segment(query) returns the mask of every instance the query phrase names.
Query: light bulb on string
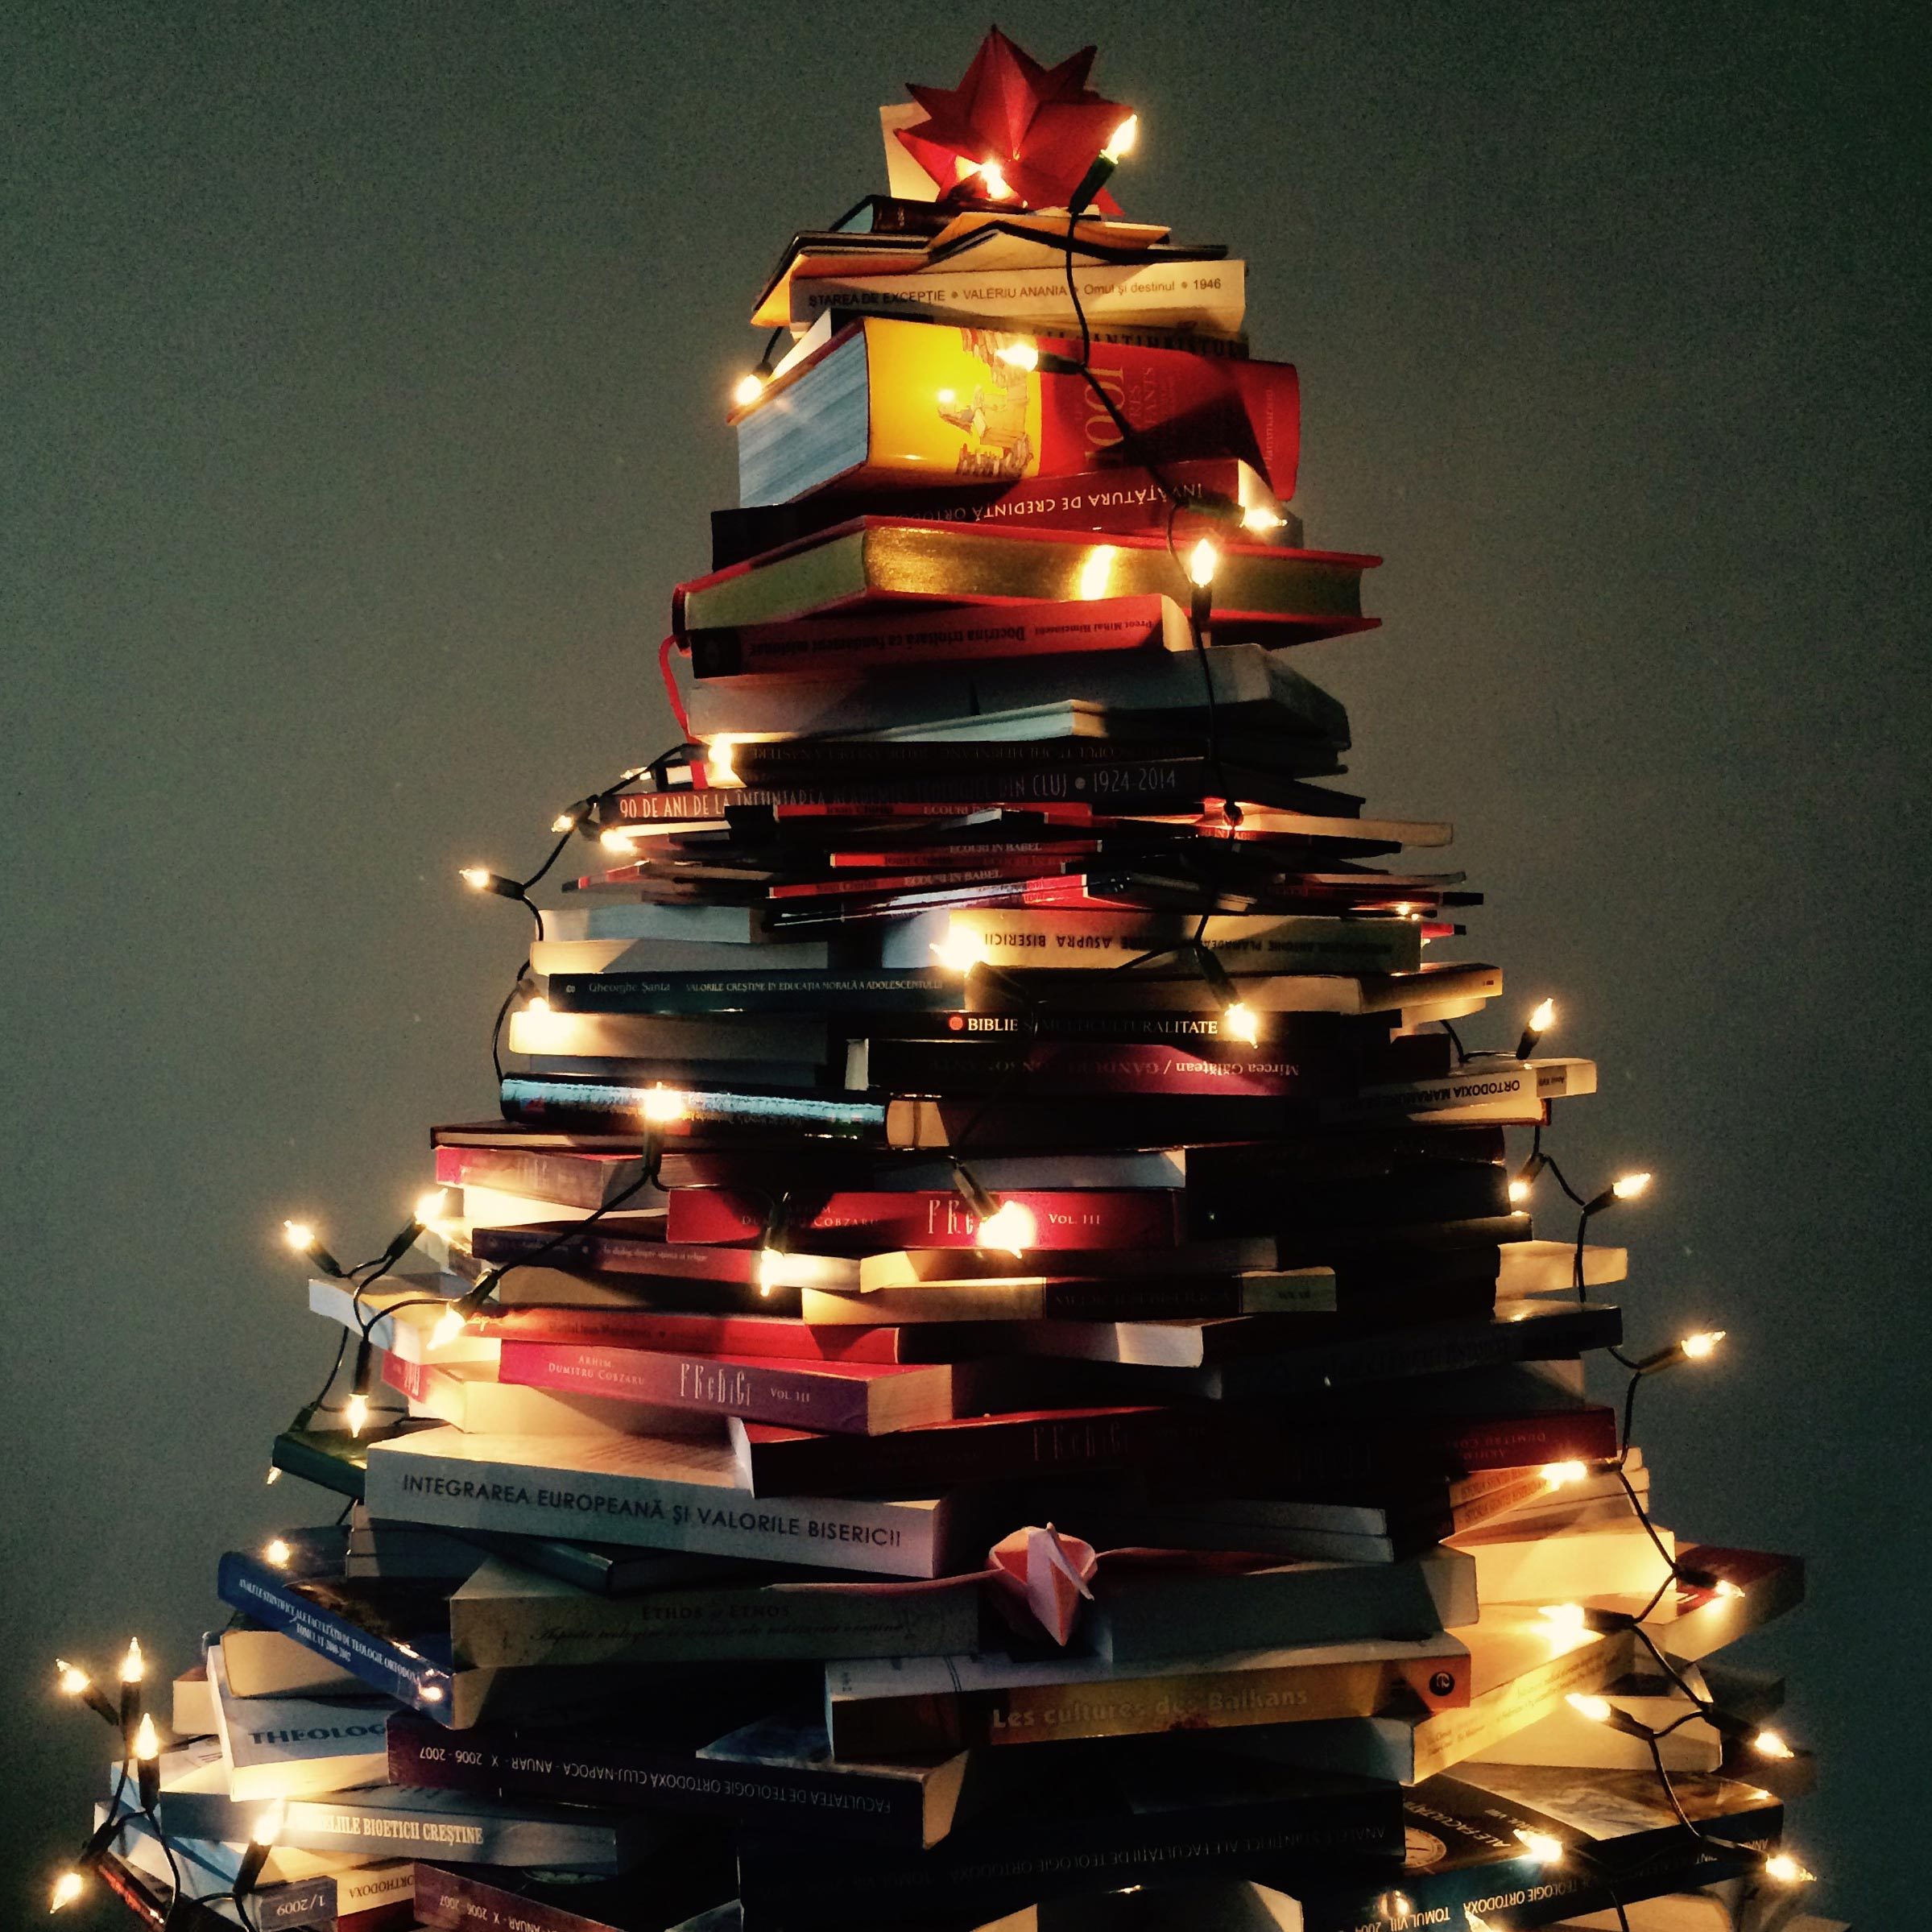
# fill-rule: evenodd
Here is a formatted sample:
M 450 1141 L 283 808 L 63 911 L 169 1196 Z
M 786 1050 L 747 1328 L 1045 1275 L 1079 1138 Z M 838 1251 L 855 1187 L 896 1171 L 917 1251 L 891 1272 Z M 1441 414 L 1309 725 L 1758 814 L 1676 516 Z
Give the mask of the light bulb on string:
M 705 773 L 710 784 L 733 788 L 739 787 L 743 782 L 735 767 L 734 754 L 738 740 L 730 734 L 721 734 L 705 742 L 704 756 Z
M 122 1715 L 117 1705 L 86 1671 L 64 1659 L 56 1658 L 57 1687 L 62 1695 L 83 1702 L 106 1723 L 119 1727 Z
M 1189 618 L 1197 636 L 1203 636 L 1210 627 L 1213 601 L 1213 587 L 1219 562 L 1219 551 L 1210 539 L 1202 537 L 1189 554 L 1187 573 L 1192 589 Z
M 1648 1191 L 1653 1177 L 1649 1171 L 1637 1171 L 1621 1176 L 1584 1204 L 1581 1213 L 1586 1219 L 1616 1205 L 1639 1198 Z
M 49 1913 L 57 1913 L 74 1903 L 81 1897 L 85 1888 L 85 1880 L 78 1871 L 70 1868 L 60 1873 L 51 1889 Z
M 1587 1466 L 1581 1460 L 1566 1460 L 1542 1466 L 1540 1474 L 1547 1487 L 1554 1491 L 1582 1482 L 1588 1475 Z
M 1709 1330 L 1693 1332 L 1630 1364 L 1632 1374 L 1640 1376 L 1660 1372 L 1687 1362 L 1702 1362 L 1711 1358 L 1725 1337 L 1725 1330 Z
M 280 1569 L 288 1567 L 292 1559 L 293 1552 L 291 1545 L 283 1538 L 278 1537 L 271 1539 L 263 1547 L 262 1553 L 263 1559 L 271 1567 Z
M 120 1697 L 118 1717 L 126 1748 L 131 1752 L 134 1737 L 143 1712 L 143 1686 L 147 1665 L 139 1637 L 131 1638 L 119 1668 Z
M 1118 124 L 1068 199 L 1069 213 L 1077 216 L 1086 209 L 1100 193 L 1121 161 L 1133 148 L 1138 139 L 1138 114 L 1130 113 Z
M 285 1218 L 282 1225 L 283 1243 L 294 1252 L 304 1257 L 332 1279 L 344 1279 L 347 1272 L 322 1242 L 311 1223 Z
M 670 1125 L 688 1119 L 689 1111 L 688 1096 L 679 1091 L 655 1083 L 644 1094 L 640 1107 L 643 1117 L 647 1126 L 658 1127 Z
M 253 1891 L 283 1831 L 286 1814 L 286 1802 L 279 1800 L 259 1814 L 237 1870 L 233 1894 L 238 1901 Z
M 1031 1210 L 1018 1201 L 1007 1201 L 977 1223 L 976 1247 L 1011 1253 L 1019 1260 L 1037 1239 L 1037 1221 Z
M 1774 1729 L 1764 1728 L 1758 1731 L 1751 1740 L 1752 1749 L 1760 1756 L 1773 1760 L 1789 1760 L 1795 1758 L 1797 1753 L 1781 1734 Z
M 983 937 L 958 920 L 949 920 L 944 938 L 929 947 L 933 958 L 943 969 L 966 974 L 986 961 L 988 954 Z
M 1525 1855 L 1541 1865 L 1554 1865 L 1562 1863 L 1565 1855 L 1565 1847 L 1562 1840 L 1548 1833 L 1525 1828 L 1518 1828 L 1514 1834 L 1524 1847 Z
M 1793 1884 L 1810 1882 L 1816 1876 L 1789 1853 L 1781 1851 L 1766 1857 L 1762 1869 L 1764 1876 L 1781 1884 Z
M 1513 1056 L 1519 1061 L 1527 1060 L 1534 1051 L 1542 1036 L 1555 1022 L 1556 1009 L 1554 1001 L 1545 997 L 1532 1012 L 1526 1021 Z
M 142 1811 L 151 1813 L 159 1802 L 160 1738 L 151 1715 L 143 1715 L 137 1728 L 131 1752 L 135 1761 L 139 1806 Z

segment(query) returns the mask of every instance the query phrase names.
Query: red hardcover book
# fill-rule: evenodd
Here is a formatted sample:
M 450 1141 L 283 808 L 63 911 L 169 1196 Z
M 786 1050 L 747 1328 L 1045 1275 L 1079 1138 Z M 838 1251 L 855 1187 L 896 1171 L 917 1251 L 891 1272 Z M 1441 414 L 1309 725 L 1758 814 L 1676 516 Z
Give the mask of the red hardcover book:
M 659 1350 L 775 1360 L 862 1363 L 896 1363 L 949 1359 L 952 1325 L 933 1324 L 915 1328 L 889 1326 L 821 1326 L 796 1318 L 692 1314 L 639 1309 L 541 1307 L 507 1310 L 472 1322 L 470 1332 L 510 1343 L 545 1343 L 627 1351 Z
M 696 631 L 686 639 L 697 677 L 767 681 L 857 670 L 894 670 L 918 664 L 1161 648 L 1181 652 L 1192 647 L 1186 615 L 1169 597 L 1151 595 L 1080 602 L 1010 605 L 995 611 L 941 609 L 912 614 L 816 620 Z
M 836 1246 L 859 1251 L 895 1247 L 974 1247 L 979 1245 L 979 1219 L 958 1193 L 949 1190 L 883 1192 L 844 1190 L 796 1203 L 787 1216 L 788 1230 L 819 1247 Z M 1172 1247 L 1183 1235 L 1181 1206 L 1173 1189 L 1092 1189 L 1007 1193 L 1000 1206 L 1016 1204 L 1032 1218 L 1032 1232 L 1020 1245 L 1028 1251 Z M 772 1204 L 764 1198 L 712 1189 L 680 1189 L 672 1192 L 668 1206 L 667 1239 L 672 1244 L 759 1243 L 772 1217 Z
M 809 1363 L 514 1340 L 501 1344 L 499 1380 L 696 1413 L 726 1415 L 839 1434 L 875 1435 L 953 1417 L 958 1378 L 949 1364 L 903 1365 L 854 1362 Z

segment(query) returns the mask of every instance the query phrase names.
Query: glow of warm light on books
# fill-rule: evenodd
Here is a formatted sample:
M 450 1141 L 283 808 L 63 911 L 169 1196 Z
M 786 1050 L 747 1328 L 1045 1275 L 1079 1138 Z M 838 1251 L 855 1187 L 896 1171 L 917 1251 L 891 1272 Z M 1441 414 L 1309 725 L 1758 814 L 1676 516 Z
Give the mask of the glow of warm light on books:
M 738 740 L 728 734 L 721 734 L 706 743 L 705 761 L 707 777 L 714 784 L 737 786 L 742 782 L 736 770 L 733 756 Z
M 679 1091 L 654 1085 L 645 1094 L 641 1108 L 643 1119 L 651 1125 L 668 1125 L 685 1119 L 688 1111 L 685 1097 Z
M 1702 1360 L 1710 1357 L 1724 1338 L 1726 1330 L 1697 1331 L 1683 1338 L 1679 1343 L 1680 1350 L 1686 1359 Z
M 982 190 L 988 198 L 997 201 L 1010 198 L 1014 192 L 1007 181 L 1003 171 L 996 161 L 989 160 L 982 165 L 978 172 Z
M 1076 594 L 1080 601 L 1095 601 L 1108 595 L 1117 552 L 1116 547 L 1103 544 L 1097 546 L 1082 564 L 1076 579 Z
M 462 1335 L 465 1325 L 465 1318 L 460 1309 L 453 1306 L 445 1309 L 432 1329 L 429 1342 L 432 1349 L 446 1347 Z
M 146 1665 L 139 1640 L 137 1637 L 130 1639 L 119 1669 L 119 1678 L 122 1683 L 130 1685 L 140 1683 L 145 1676 Z
M 1567 1703 L 1582 1715 L 1597 1723 L 1609 1723 L 1613 1715 L 1613 1708 L 1607 1699 L 1598 1695 L 1572 1692 L 1566 1698 Z
M 1190 581 L 1198 588 L 1205 589 L 1213 585 L 1219 560 L 1219 552 L 1211 540 L 1203 537 L 1197 544 L 1189 555 L 1188 573 Z
M 1243 512 L 1241 520 L 1243 527 L 1251 532 L 1260 534 L 1285 527 L 1285 519 L 1265 505 L 1252 505 Z
M 1562 1841 L 1552 1835 L 1525 1828 L 1518 1828 L 1515 1833 L 1529 1857 L 1541 1864 L 1552 1865 L 1562 1863 L 1564 1855 L 1564 1847 Z
M 1767 1858 L 1762 1868 L 1765 1876 L 1781 1884 L 1795 1884 L 1810 1881 L 1816 1876 L 1789 1853 L 1779 1852 Z
M 412 1211 L 414 1220 L 427 1227 L 440 1217 L 448 1206 L 449 1189 L 439 1187 L 426 1191 L 417 1198 Z
M 1256 1010 L 1244 1001 L 1237 1000 L 1225 1009 L 1222 1016 L 1222 1028 L 1231 1038 L 1251 1045 L 1259 1044 L 1261 1021 Z
M 60 1912 L 77 1901 L 84 1889 L 84 1881 L 77 1872 L 68 1870 L 60 1874 L 51 1890 L 49 1913 Z
M 91 1687 L 91 1679 L 87 1673 L 64 1660 L 56 1658 L 57 1678 L 57 1688 L 62 1694 L 71 1697 L 81 1696 Z
M 137 1729 L 133 1746 L 133 1754 L 138 1760 L 150 1760 L 158 1759 L 160 1751 L 159 1735 L 151 1715 L 144 1714 Z
M 1011 1253 L 1020 1258 L 1034 1243 L 1037 1235 L 1037 1222 L 1032 1211 L 1021 1202 L 1009 1201 L 978 1223 L 976 1246 Z
M 756 402 L 763 394 L 766 386 L 764 379 L 755 372 L 747 372 L 740 378 L 732 391 L 733 403 L 738 407 L 745 407 Z
M 1036 345 L 1030 342 L 1017 341 L 1003 345 L 995 351 L 998 359 L 1011 366 L 1030 372 L 1039 367 L 1040 353 Z
M 957 920 L 949 923 L 944 939 L 929 948 L 937 962 L 945 969 L 965 974 L 987 960 L 987 949 L 983 937 Z
M 756 1283 L 760 1296 L 768 1296 L 781 1282 L 783 1256 L 780 1250 L 767 1245 L 760 1251 Z
M 279 1838 L 285 1820 L 287 1806 L 285 1801 L 278 1800 L 263 1811 L 258 1817 L 250 1833 L 251 1842 L 257 1846 L 273 1847 Z
M 1540 1615 L 1553 1627 L 1566 1632 L 1582 1631 L 1586 1624 L 1586 1612 L 1582 1604 L 1572 1602 L 1543 1605 L 1540 1607 Z
M 1752 1748 L 1761 1756 L 1772 1760 L 1791 1760 L 1797 1754 L 1781 1733 L 1773 1729 L 1766 1728 L 1759 1731 L 1752 1740 Z
M 1611 1193 L 1618 1201 L 1628 1201 L 1640 1197 L 1649 1187 L 1653 1176 L 1648 1171 L 1640 1171 L 1619 1177 L 1612 1185 Z
M 1579 1460 L 1569 1460 L 1543 1466 L 1540 1474 L 1549 1488 L 1554 1490 L 1584 1480 L 1588 1474 L 1586 1465 Z
M 351 1438 L 358 1438 L 369 1419 L 370 1409 L 367 1398 L 360 1393 L 350 1395 L 344 1412 Z
M 281 1568 L 287 1566 L 292 1560 L 292 1547 L 285 1539 L 275 1537 L 265 1545 L 263 1551 L 263 1560 L 272 1567 Z

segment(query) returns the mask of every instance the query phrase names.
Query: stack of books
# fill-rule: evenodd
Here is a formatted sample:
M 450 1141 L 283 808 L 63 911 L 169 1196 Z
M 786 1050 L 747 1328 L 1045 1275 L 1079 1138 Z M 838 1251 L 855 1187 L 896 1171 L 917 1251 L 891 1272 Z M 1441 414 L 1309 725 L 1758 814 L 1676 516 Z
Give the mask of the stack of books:
M 908 157 L 954 151 L 888 113 L 897 191 L 789 244 L 755 312 L 792 345 L 747 383 L 735 414 L 742 503 L 715 515 L 714 569 L 678 588 L 664 668 L 686 742 L 562 820 L 581 872 L 551 896 L 503 1028 L 502 1117 L 434 1129 L 434 1204 L 370 1267 L 319 1261 L 309 1302 L 354 1361 L 353 1396 L 314 1405 L 274 1446 L 275 1468 L 340 1498 L 345 1520 L 221 1558 L 229 1624 L 176 1689 L 172 1735 L 110 1775 L 92 1863 L 155 1921 L 178 1893 L 212 1924 L 877 1932 L 892 1928 L 1613 1926 L 1687 1932 L 1799 1925 L 1782 1809 L 1810 1765 L 1772 1727 L 1782 1686 L 1719 1655 L 1798 1599 L 1796 1558 L 1689 1541 L 1655 1519 L 1649 1471 L 1591 1357 L 1653 1373 L 1710 1345 L 1624 1355 L 1624 1255 L 1562 1208 L 1544 1141 L 1596 1069 L 1537 1049 L 1469 1051 L 1504 983 L 1459 944 L 1475 896 L 1440 858 L 1446 825 L 1378 817 L 1342 785 L 1348 719 L 1293 663 L 1295 644 L 1361 629 L 1364 556 L 1306 548 L 1295 515 L 1296 374 L 1247 354 L 1239 263 L 1149 223 L 1032 209 L 970 155 L 913 193 Z M 1082 65 L 1040 69 L 995 34 L 968 80 L 1101 120 Z

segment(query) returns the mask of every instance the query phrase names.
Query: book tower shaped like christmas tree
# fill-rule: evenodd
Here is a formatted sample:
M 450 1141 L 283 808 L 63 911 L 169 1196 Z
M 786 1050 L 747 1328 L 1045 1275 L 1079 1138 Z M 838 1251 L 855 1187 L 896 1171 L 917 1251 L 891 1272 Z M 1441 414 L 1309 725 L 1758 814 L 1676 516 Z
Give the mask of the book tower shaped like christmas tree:
M 1544 1053 L 1553 1007 L 1500 1023 L 1500 971 L 1472 958 L 1446 825 L 1377 817 L 1343 786 L 1344 710 L 1295 666 L 1295 645 L 1361 629 L 1366 556 L 1309 548 L 1293 507 L 1300 407 L 1295 370 L 1250 353 L 1239 261 L 1121 213 L 1107 190 L 1135 124 L 1089 84 L 1092 49 L 1046 68 L 995 31 L 960 83 L 883 112 L 892 190 L 789 242 L 753 307 L 767 349 L 734 403 L 741 502 L 714 515 L 712 567 L 677 588 L 661 665 L 681 741 L 560 814 L 540 874 L 467 873 L 536 929 L 495 1032 L 502 1117 L 434 1128 L 432 1193 L 380 1254 L 353 1266 L 292 1225 L 339 1371 L 273 1446 L 292 1513 L 343 1516 L 219 1558 L 228 1624 L 162 1697 L 136 1645 L 121 1669 L 64 1662 L 61 1684 L 117 1732 L 86 1842 L 56 1902 L 102 1884 L 153 1926 L 538 1927 L 548 1932 L 1111 1927 L 1816 1929 L 1783 1818 L 1810 1766 L 1775 1726 L 1781 1686 L 1723 1654 L 1802 1594 L 1797 1558 L 1694 1541 L 1661 1525 L 1631 1422 L 1653 1379 L 1666 1400 L 1721 1340 L 1614 1304 L 1643 1175 L 1601 1185 L 1564 1173 L 1555 1122 L 1597 1084 L 1589 1061 Z

